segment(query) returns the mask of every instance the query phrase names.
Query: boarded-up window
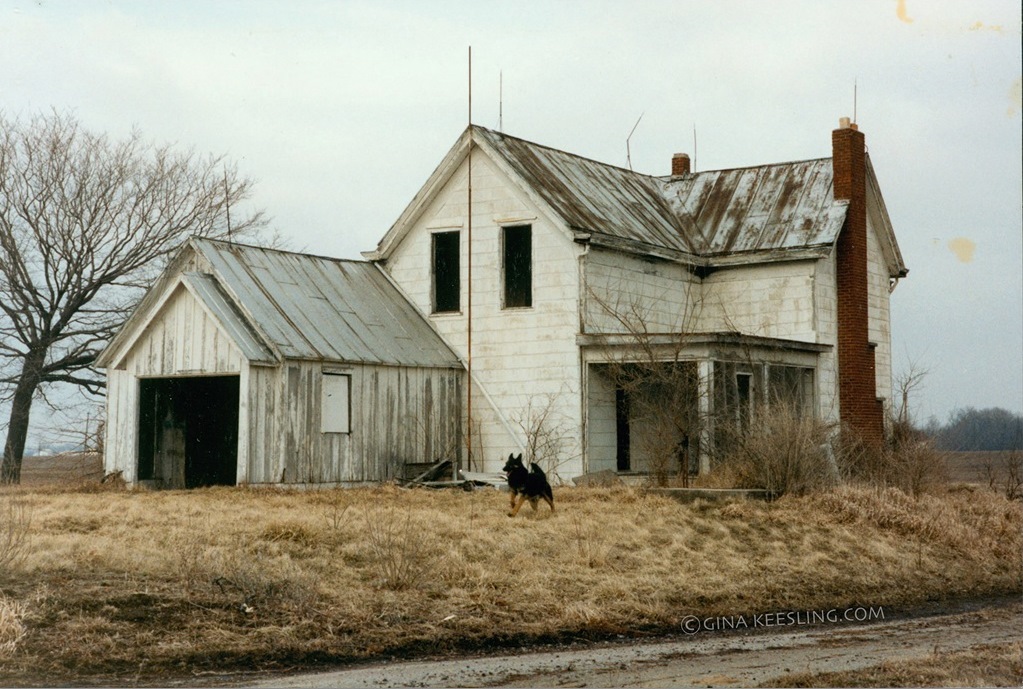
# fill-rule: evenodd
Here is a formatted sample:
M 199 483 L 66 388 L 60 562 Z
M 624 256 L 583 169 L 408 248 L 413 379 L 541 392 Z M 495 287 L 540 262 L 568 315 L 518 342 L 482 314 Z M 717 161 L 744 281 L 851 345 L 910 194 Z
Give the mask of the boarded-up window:
M 504 306 L 508 308 L 521 307 L 530 307 L 532 303 L 532 254 L 531 225 L 503 227 Z
M 434 313 L 459 312 L 460 306 L 460 233 L 456 231 L 436 233 L 432 235 L 433 276 L 433 309 Z
M 346 374 L 324 373 L 322 383 L 322 418 L 321 429 L 323 433 L 350 433 L 350 384 L 351 376 Z

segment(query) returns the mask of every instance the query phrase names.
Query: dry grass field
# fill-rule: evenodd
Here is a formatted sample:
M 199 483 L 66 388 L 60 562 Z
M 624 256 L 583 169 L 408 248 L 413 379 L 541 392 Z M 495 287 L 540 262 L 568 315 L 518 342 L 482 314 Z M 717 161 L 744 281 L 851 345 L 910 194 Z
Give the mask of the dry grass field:
M 409 656 L 494 648 L 548 641 L 671 632 L 685 615 L 732 615 L 870 605 L 898 611 L 927 601 L 1023 591 L 1023 505 L 978 487 L 913 499 L 896 490 L 848 488 L 775 501 L 683 505 L 628 489 L 559 489 L 557 513 L 523 511 L 515 520 L 506 517 L 507 495 L 486 489 L 475 492 L 408 490 L 395 487 L 307 492 L 243 489 L 149 492 L 82 486 L 75 490 L 43 486 L 0 491 L 0 685 L 210 683 L 251 672 L 389 656 Z

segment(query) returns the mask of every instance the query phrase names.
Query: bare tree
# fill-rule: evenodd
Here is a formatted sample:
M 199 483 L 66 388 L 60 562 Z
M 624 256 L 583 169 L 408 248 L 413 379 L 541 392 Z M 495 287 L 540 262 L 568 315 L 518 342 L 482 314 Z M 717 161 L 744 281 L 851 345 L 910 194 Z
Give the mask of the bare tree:
M 51 383 L 69 384 L 100 395 L 105 384 L 91 364 L 180 243 L 190 235 L 211 237 L 252 236 L 266 226 L 262 211 L 242 215 L 236 206 L 251 195 L 253 181 L 243 177 L 222 157 L 205 157 L 146 142 L 137 130 L 120 142 L 86 130 L 70 115 L 53 112 L 22 121 L 0 113 L 0 401 L 10 404 L 0 483 L 18 483 L 32 404 Z

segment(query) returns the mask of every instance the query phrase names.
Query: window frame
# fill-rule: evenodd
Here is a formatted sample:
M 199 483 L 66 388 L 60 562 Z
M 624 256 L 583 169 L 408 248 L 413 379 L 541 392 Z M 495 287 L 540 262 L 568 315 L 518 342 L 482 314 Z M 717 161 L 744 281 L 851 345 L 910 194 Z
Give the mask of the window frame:
M 461 232 L 457 230 L 445 230 L 431 233 L 431 314 L 461 314 Z M 442 286 L 442 282 L 438 279 L 441 266 L 438 253 L 439 244 L 443 241 L 445 245 L 442 249 L 449 253 L 444 257 L 454 265 L 446 267 L 447 275 L 453 275 L 454 284 Z M 453 239 L 453 246 L 447 244 Z
M 321 433 L 349 435 L 352 431 L 351 416 L 352 407 L 351 374 L 332 371 L 323 371 L 321 381 Z M 338 384 L 343 384 L 343 392 L 338 399 L 343 400 L 344 408 L 338 413 L 329 413 L 337 402 L 332 402 L 331 388 Z M 341 391 L 334 390 L 334 395 Z
M 533 307 L 533 225 L 529 223 L 501 226 L 502 309 L 529 309 Z M 528 243 L 528 252 L 520 250 L 523 235 Z M 516 245 L 519 250 L 516 255 L 510 255 L 510 245 Z M 518 271 L 525 266 L 525 275 Z M 514 278 L 515 284 L 511 283 Z

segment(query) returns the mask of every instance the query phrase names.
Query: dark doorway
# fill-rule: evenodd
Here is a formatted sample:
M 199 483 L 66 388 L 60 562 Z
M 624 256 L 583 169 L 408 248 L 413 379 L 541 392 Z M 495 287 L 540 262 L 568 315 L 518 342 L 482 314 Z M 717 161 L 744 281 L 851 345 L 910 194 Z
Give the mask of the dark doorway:
M 630 410 L 630 403 L 629 396 L 626 390 L 619 388 L 615 392 L 616 430 L 617 445 L 616 449 L 617 471 L 629 471 L 631 467 L 631 456 L 630 452 L 631 432 L 629 420 Z
M 138 479 L 158 487 L 173 488 L 189 488 L 217 485 L 235 485 L 237 468 L 239 376 L 144 379 L 140 380 Z

